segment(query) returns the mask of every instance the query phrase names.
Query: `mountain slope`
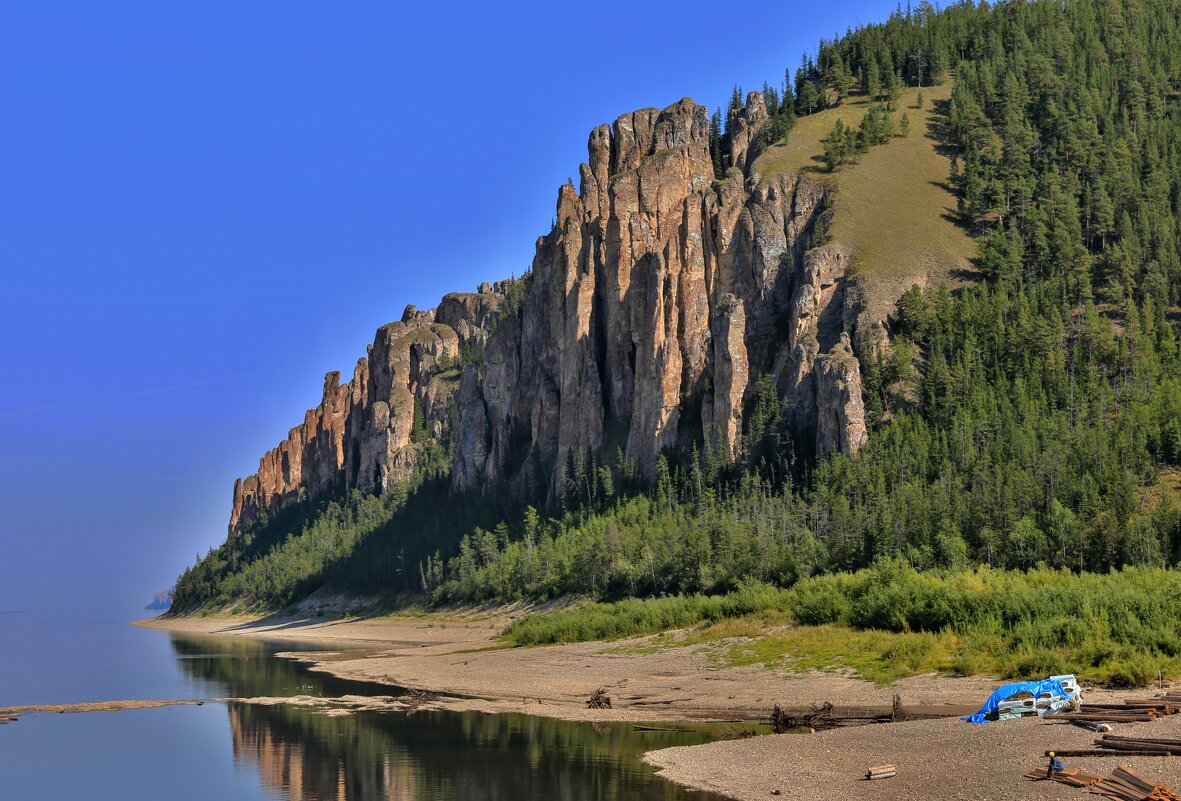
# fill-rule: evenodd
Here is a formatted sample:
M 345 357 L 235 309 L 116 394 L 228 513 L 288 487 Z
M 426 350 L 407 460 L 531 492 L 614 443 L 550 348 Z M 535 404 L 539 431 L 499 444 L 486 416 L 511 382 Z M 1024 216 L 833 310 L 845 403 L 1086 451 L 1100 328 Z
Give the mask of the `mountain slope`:
M 383 328 L 346 387 L 330 375 L 323 404 L 236 489 L 230 538 L 177 585 L 177 609 L 234 601 L 280 605 L 320 588 L 369 594 L 423 591 L 454 600 L 550 596 L 564 592 L 616 595 L 726 589 L 751 576 L 787 584 L 812 572 L 861 566 L 896 555 L 921 568 L 971 563 L 1101 569 L 1128 563 L 1170 564 L 1181 557 L 1181 516 L 1171 504 L 1137 505 L 1146 487 L 1181 461 L 1181 368 L 1176 341 L 1181 284 L 1181 75 L 1176 2 L 1153 0 L 1130 8 L 1088 0 L 919 9 L 822 44 L 789 87 L 734 99 L 722 137 L 694 101 L 634 112 L 592 132 L 579 186 L 559 189 L 556 226 L 538 242 L 532 273 L 522 279 L 456 297 Z M 849 162 L 829 174 L 814 161 L 837 117 L 856 125 L 870 105 L 854 88 L 875 73 L 913 84 L 886 118 L 912 121 L 908 137 L 849 133 Z

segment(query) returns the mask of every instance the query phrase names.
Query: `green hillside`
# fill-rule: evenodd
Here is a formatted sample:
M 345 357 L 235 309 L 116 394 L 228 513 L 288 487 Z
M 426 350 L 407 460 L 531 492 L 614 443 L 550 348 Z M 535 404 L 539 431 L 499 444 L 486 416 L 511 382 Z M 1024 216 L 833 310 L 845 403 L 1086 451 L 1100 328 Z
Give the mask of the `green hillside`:
M 785 172 L 800 172 L 831 183 L 838 189 L 830 237 L 852 255 L 854 267 L 873 319 L 885 319 L 899 296 L 913 285 L 936 287 L 943 282 L 953 286 L 975 273 L 971 261 L 977 247 L 956 215 L 956 197 L 948 181 L 952 163 L 944 129 L 952 85 L 950 79 L 940 85 L 903 90 L 891 116 L 896 125 L 904 113 L 909 121 L 909 135 L 896 135 L 886 144 L 871 148 L 856 162 L 829 173 L 823 162 L 823 141 L 838 120 L 856 129 L 873 104 L 863 92 L 852 96 L 840 106 L 799 118 L 786 140 L 770 147 L 757 159 L 755 170 L 766 177 Z
M 444 458 L 434 473 L 381 498 L 339 498 L 293 508 L 217 549 L 179 579 L 174 610 L 220 607 L 280 608 L 321 590 L 399 602 L 409 594 L 433 603 L 497 602 L 582 595 L 601 600 L 699 593 L 721 597 L 755 580 L 787 588 L 818 574 L 840 575 L 887 563 L 957 576 L 975 570 L 1046 571 L 1082 588 L 1096 587 L 1093 575 L 1129 565 L 1162 570 L 1173 583 L 1181 556 L 1181 516 L 1175 480 L 1181 465 L 1181 88 L 1181 2 L 1150 0 L 1130 6 L 1093 0 L 1039 1 L 976 7 L 960 3 L 937 13 L 929 5 L 823 43 L 782 90 L 773 112 L 787 139 L 762 153 L 758 172 L 801 170 L 836 187 L 830 238 L 850 252 L 871 306 L 890 320 L 891 348 L 861 362 L 870 438 L 856 457 L 836 456 L 813 465 L 796 459 L 788 414 L 769 380 L 756 382 L 743 416 L 744 462 L 728 467 L 696 443 L 666 453 L 650 483 L 607 454 L 558 498 L 525 497 L 498 486 L 462 498 L 449 494 Z M 829 173 L 822 144 L 839 119 L 856 128 L 870 107 L 862 87 L 873 71 L 904 85 L 891 118 L 909 115 L 909 135 L 887 137 Z M 1081 672 L 1113 672 L 1134 653 L 1152 653 L 1173 667 L 1181 632 L 1169 629 L 1158 639 L 1110 634 L 1114 650 L 1076 647 Z M 1047 648 L 1048 628 L 989 641 Z M 1040 611 L 1032 606 L 998 627 L 1032 626 Z M 817 109 L 818 99 L 852 89 L 840 107 Z M 1110 579 L 1116 586 L 1148 573 L 1127 572 Z M 965 594 L 985 578 L 953 582 Z M 655 625 L 677 625 L 656 607 Z

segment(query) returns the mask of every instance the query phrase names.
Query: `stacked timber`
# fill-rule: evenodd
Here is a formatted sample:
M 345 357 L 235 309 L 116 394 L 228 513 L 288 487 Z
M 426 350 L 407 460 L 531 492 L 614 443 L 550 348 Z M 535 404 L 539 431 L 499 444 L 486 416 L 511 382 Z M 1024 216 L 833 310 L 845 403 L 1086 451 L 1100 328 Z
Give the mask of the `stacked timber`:
M 1113 772 L 1112 776 L 1089 786 L 1088 792 L 1121 801 L 1181 801 L 1181 797 L 1169 788 L 1146 778 L 1126 766 L 1120 766 Z
M 1107 778 L 1077 770 L 1063 770 L 1050 773 L 1045 768 L 1037 769 L 1024 774 L 1027 779 L 1048 779 L 1071 786 L 1087 788 L 1090 793 L 1121 801 L 1181 801 L 1181 797 L 1168 787 L 1155 782 L 1138 773 L 1128 766 L 1121 765 Z
M 1128 722 L 1147 722 L 1163 716 L 1181 713 L 1181 697 L 1173 696 L 1165 696 L 1160 698 L 1148 699 L 1127 699 L 1120 703 L 1092 703 L 1080 705 L 1077 711 L 1061 713 L 1054 716 L 1056 719 L 1074 721 L 1119 723 Z
M 1102 776 L 1087 773 L 1078 769 L 1059 770 L 1050 774 L 1047 768 L 1039 768 L 1023 774 L 1025 778 L 1041 780 L 1048 779 L 1075 787 L 1086 787 L 1104 780 Z

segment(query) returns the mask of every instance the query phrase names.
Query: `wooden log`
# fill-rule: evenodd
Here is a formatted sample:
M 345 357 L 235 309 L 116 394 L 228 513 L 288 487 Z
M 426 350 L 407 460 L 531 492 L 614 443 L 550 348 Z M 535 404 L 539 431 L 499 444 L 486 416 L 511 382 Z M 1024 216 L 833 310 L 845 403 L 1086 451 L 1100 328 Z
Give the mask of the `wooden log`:
M 1126 703 L 1101 703 L 1085 702 L 1080 705 L 1080 711 L 1087 710 L 1105 710 L 1128 711 L 1133 711 L 1137 707 L 1131 707 Z
M 1113 734 L 1107 734 L 1101 739 L 1106 740 L 1110 740 L 1157 744 L 1165 746 L 1181 746 L 1181 740 L 1175 739 L 1151 738 L 1130 737 Z
M 1101 747 L 1115 751 L 1123 752 L 1131 755 L 1142 752 L 1155 752 L 1162 751 L 1174 755 L 1181 755 L 1181 749 L 1172 748 L 1167 746 L 1161 746 L 1149 744 L 1135 744 L 1112 742 L 1114 743 L 1105 743 Z
M 1059 757 L 1114 757 L 1127 758 L 1130 754 L 1126 751 L 1095 749 L 1097 750 L 1053 750 L 1054 754 Z M 1137 751 L 1134 755 L 1138 757 L 1167 757 L 1172 755 L 1169 751 L 1161 750 L 1159 751 Z M 1051 752 L 1046 750 L 1045 756 L 1049 756 Z
M 1173 755 L 1181 755 L 1181 746 L 1173 746 L 1150 743 L 1141 743 L 1113 740 L 1097 740 L 1095 744 L 1105 748 L 1130 752 L 1149 751 L 1165 751 Z

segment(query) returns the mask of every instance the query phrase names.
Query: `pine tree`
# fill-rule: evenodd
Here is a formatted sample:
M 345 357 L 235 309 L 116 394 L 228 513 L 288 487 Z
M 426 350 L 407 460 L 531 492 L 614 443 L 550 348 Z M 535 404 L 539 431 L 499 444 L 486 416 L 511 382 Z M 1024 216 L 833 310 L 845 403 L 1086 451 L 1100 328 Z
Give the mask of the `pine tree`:
M 868 96 L 871 102 L 876 102 L 881 92 L 881 85 L 880 70 L 876 59 L 870 59 L 865 71 L 864 86 L 864 90 Z
M 797 97 L 797 105 L 801 114 L 804 115 L 812 114 L 816 109 L 819 101 L 819 96 L 815 84 L 809 80 L 805 80 L 800 84 Z
M 722 149 L 721 116 L 720 108 L 711 115 L 709 133 L 709 148 L 715 179 L 720 181 L 724 176 L 724 165 Z
M 887 74 L 886 88 L 887 100 L 887 111 L 894 111 L 902 92 L 902 81 L 896 73 L 892 71 Z
M 842 120 L 838 118 L 832 130 L 822 141 L 824 149 L 823 159 L 829 171 L 833 171 L 847 160 L 851 154 L 849 150 L 849 132 Z

